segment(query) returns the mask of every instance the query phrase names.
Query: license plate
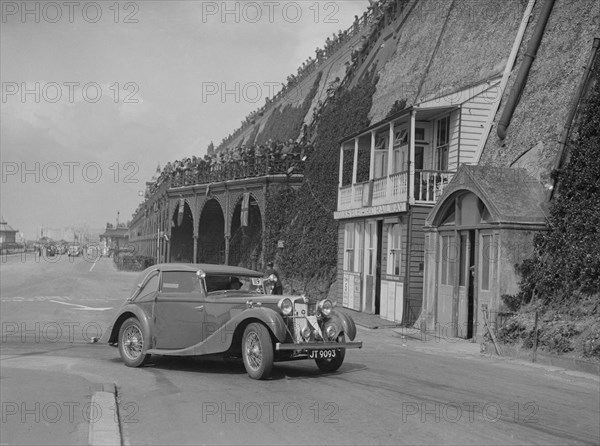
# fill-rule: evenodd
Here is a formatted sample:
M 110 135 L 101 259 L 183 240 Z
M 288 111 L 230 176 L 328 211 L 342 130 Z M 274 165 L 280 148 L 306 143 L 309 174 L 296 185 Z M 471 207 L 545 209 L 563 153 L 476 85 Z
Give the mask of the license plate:
M 313 350 L 309 352 L 309 359 L 320 359 L 335 358 L 336 356 L 336 350 Z

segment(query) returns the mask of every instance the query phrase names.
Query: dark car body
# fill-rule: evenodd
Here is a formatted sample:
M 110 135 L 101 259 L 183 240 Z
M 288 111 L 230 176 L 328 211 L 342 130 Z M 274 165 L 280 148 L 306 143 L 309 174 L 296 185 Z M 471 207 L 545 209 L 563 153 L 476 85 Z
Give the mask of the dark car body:
M 221 265 L 172 263 L 150 266 L 139 275 L 129 297 L 120 309 L 102 340 L 112 345 L 118 345 L 126 365 L 141 366 L 150 355 L 196 356 L 221 353 L 226 356 L 243 358 L 250 376 L 259 379 L 267 377 L 273 361 L 315 358 L 319 367 L 326 371 L 333 371 L 340 366 L 347 348 L 361 348 L 362 342 L 345 342 L 354 340 L 356 333 L 354 322 L 345 314 L 334 310 L 331 302 L 312 300 L 303 296 L 266 295 L 262 274 L 245 268 Z
M 82 254 L 83 250 L 82 246 L 79 244 L 74 244 L 76 243 L 68 245 L 68 256 L 79 256 Z

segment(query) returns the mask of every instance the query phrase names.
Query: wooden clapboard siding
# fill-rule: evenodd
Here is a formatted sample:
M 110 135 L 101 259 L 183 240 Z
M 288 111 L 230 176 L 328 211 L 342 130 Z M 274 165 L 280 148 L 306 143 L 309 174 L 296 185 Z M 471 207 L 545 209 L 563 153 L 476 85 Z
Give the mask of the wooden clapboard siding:
M 458 166 L 459 146 L 460 110 L 456 110 L 450 114 L 450 124 L 449 139 L 450 143 L 448 151 L 448 170 L 456 170 Z
M 423 300 L 423 269 L 425 260 L 424 255 L 424 248 L 425 240 L 423 228 L 427 217 L 433 206 L 422 206 L 418 205 L 411 208 L 412 214 L 412 220 L 411 229 L 412 233 L 409 271 L 410 275 L 410 284 L 406 295 L 408 300 L 407 305 L 407 309 L 405 312 L 404 323 L 411 325 L 414 323 L 420 314 Z
M 343 299 L 343 276 L 344 254 L 344 246 L 345 226 L 345 222 L 342 221 L 338 226 L 338 241 L 337 264 L 337 286 L 336 293 L 334 298 L 337 300 L 338 306 L 342 307 Z
M 474 163 L 477 150 L 483 136 L 483 131 L 487 120 L 492 111 L 493 101 L 483 92 L 467 101 L 463 104 L 461 111 L 460 136 L 460 163 L 465 163 L 469 164 Z

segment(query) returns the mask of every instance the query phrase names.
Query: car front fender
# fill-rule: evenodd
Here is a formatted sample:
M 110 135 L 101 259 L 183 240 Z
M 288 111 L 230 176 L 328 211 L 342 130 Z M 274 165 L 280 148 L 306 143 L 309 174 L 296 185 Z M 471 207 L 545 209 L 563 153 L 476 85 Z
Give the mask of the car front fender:
M 99 342 L 114 345 L 118 344 L 118 337 L 120 328 L 123 322 L 131 317 L 135 317 L 139 320 L 141 324 L 147 339 L 148 339 L 147 348 L 151 348 L 152 339 L 151 322 L 150 318 L 138 305 L 129 304 L 120 308 L 118 315 L 113 320 L 101 338 Z
M 333 310 L 331 315 L 329 319 L 331 320 L 339 326 L 341 326 L 344 333 L 350 340 L 354 340 L 356 333 L 356 327 L 353 319 L 349 316 L 341 312 Z

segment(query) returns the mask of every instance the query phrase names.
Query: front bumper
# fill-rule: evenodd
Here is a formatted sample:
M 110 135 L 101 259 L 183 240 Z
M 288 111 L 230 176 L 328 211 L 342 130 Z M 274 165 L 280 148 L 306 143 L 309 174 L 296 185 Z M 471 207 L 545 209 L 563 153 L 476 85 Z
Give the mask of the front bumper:
M 342 348 L 347 349 L 362 348 L 362 342 L 345 342 L 341 343 L 335 342 L 324 342 L 302 343 L 279 343 L 279 342 L 275 344 L 275 351 L 314 350 L 321 350 L 340 349 Z

